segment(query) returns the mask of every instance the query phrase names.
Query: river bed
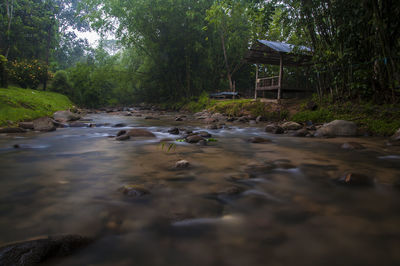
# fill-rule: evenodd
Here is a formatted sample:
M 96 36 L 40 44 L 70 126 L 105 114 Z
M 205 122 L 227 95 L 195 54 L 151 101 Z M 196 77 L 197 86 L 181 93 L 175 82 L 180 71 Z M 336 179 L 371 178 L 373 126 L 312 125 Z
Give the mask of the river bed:
M 110 123 L 106 126 L 89 128 L 61 128 L 54 132 L 0 135 L 0 246 L 7 243 L 45 235 L 76 234 L 95 237 L 94 243 L 69 257 L 48 262 L 55 265 L 302 265 L 400 265 L 400 191 L 394 184 L 400 180 L 400 150 L 396 147 L 386 147 L 384 138 L 336 138 L 332 139 L 298 138 L 264 133 L 262 126 L 246 126 L 234 124 L 219 130 L 208 130 L 217 141 L 206 146 L 177 142 L 168 150 L 169 144 L 163 145 L 161 139 L 178 137 L 167 132 L 173 125 L 197 131 L 206 127 L 200 122 L 175 122 L 173 114 L 161 115 L 159 120 L 147 120 L 143 118 L 104 114 L 93 114 L 86 117 L 96 123 Z M 341 186 L 332 181 L 348 172 L 362 173 L 376 179 L 373 187 L 362 188 Z M 143 128 L 154 133 L 157 138 L 123 141 L 116 141 L 113 137 L 120 129 Z M 126 184 L 141 185 L 151 193 L 138 198 L 127 197 L 119 189 Z M 348 141 L 356 141 L 367 147 L 362 150 L 343 150 L 340 145 Z M 272 143 L 249 143 L 247 139 L 256 136 L 272 139 Z M 189 161 L 191 165 L 188 169 L 175 169 L 175 163 L 181 159 Z M 112 128 L 115 123 L 127 123 L 125 128 Z

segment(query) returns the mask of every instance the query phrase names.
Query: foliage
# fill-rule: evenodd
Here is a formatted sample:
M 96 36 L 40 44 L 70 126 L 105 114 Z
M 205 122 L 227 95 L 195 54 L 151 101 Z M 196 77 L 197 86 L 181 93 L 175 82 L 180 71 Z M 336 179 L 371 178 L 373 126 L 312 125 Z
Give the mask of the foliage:
M 23 88 L 37 89 L 40 83 L 47 77 L 52 77 L 52 73 L 48 73 L 48 71 L 45 64 L 36 60 L 22 60 L 20 61 L 14 61 L 10 63 L 9 70 L 9 76 L 10 80 L 14 82 Z
M 15 122 L 34 119 L 39 117 L 51 115 L 56 111 L 63 110 L 73 107 L 73 103 L 65 96 L 57 93 L 44 91 L 40 91 L 28 89 L 23 89 L 15 87 L 9 87 L 8 89 L 0 88 L 0 125 L 6 125 L 8 120 Z
M 71 89 L 72 91 L 71 85 L 68 79 L 68 74 L 67 72 L 63 70 L 59 70 L 54 74 L 54 78 L 53 78 L 51 87 L 51 91 L 57 92 L 66 95 L 71 95 Z

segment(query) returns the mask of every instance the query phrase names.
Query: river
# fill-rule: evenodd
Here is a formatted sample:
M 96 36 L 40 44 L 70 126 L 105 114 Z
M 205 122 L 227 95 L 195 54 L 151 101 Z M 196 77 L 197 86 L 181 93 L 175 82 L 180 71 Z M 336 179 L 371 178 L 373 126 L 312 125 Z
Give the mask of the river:
M 174 125 L 195 130 L 204 130 L 204 125 L 199 122 L 175 122 L 174 115 L 168 113 L 155 120 L 106 114 L 94 114 L 86 116 L 95 123 L 110 123 L 104 126 L 89 128 L 61 128 L 53 132 L 0 135 L 0 246 L 10 242 L 41 236 L 64 234 L 77 234 L 95 237 L 95 242 L 71 256 L 48 263 L 59 265 L 305 265 L 400 265 L 400 191 L 394 184 L 400 180 L 400 150 L 395 147 L 386 147 L 383 138 L 333 139 L 299 138 L 265 133 L 261 126 L 230 125 L 227 129 L 208 130 L 217 141 L 206 146 L 177 142 L 168 150 L 169 144 L 161 145 L 161 139 L 177 137 L 166 132 Z M 117 141 L 109 136 L 115 135 L 121 128 L 114 128 L 110 125 L 124 122 L 131 128 L 144 128 L 154 133 L 157 138 L 123 141 Z M 365 174 L 375 179 L 375 186 L 363 188 L 341 186 L 332 181 L 350 171 Z M 121 193 L 120 188 L 127 184 L 141 185 L 151 193 L 135 199 Z M 367 148 L 362 150 L 343 150 L 340 145 L 348 141 L 357 141 Z M 259 136 L 271 139 L 271 143 L 250 143 L 245 140 L 253 136 Z M 188 169 L 175 169 L 175 163 L 181 159 L 189 161 L 191 165 Z

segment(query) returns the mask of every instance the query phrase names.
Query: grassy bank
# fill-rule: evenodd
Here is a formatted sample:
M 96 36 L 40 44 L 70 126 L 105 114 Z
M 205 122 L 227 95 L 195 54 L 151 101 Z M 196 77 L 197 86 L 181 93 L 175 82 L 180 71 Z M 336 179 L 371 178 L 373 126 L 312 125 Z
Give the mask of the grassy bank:
M 216 112 L 235 117 L 250 115 L 254 117 L 261 116 L 269 121 L 290 120 L 303 123 L 310 121 L 314 123 L 326 123 L 338 119 L 351 121 L 355 122 L 358 126 L 370 134 L 381 136 L 391 136 L 400 126 L 400 105 L 378 105 L 362 102 L 334 102 L 326 100 L 325 102 L 317 104 L 318 108 L 315 110 L 308 110 L 307 106 L 310 101 L 318 102 L 316 99 L 296 100 L 282 100 L 280 105 L 270 102 L 255 101 L 251 99 L 221 100 L 215 100 L 211 99 L 205 94 L 198 98 L 180 105 L 181 110 L 196 112 L 206 109 L 213 112 Z
M 319 109 L 312 111 L 304 108 L 290 118 L 294 121 L 300 122 L 312 121 L 314 123 L 320 123 L 329 122 L 336 119 L 347 120 L 355 122 L 358 126 L 373 135 L 386 136 L 392 135 L 396 130 L 400 128 L 400 105 L 376 105 L 369 103 L 358 103 L 350 102 L 338 103 L 327 102 L 320 104 Z
M 6 88 L 0 88 L 0 125 L 6 125 L 8 120 L 14 123 L 21 121 L 31 120 L 36 118 L 53 114 L 55 111 L 68 109 L 74 105 L 66 96 L 52 92 L 32 90 L 13 87 Z

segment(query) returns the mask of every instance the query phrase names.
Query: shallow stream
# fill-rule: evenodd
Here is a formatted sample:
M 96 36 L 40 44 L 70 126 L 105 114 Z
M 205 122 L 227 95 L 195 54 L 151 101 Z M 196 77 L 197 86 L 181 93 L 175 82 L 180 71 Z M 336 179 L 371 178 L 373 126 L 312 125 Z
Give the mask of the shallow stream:
M 160 141 L 165 138 L 177 138 L 166 131 L 171 127 L 176 126 L 197 130 L 205 130 L 202 123 L 174 122 L 174 114 L 161 115 L 159 120 L 146 120 L 142 118 L 102 114 L 88 115 L 96 123 L 109 123 L 109 126 L 89 128 L 61 128 L 54 132 L 0 135 L 0 246 L 10 242 L 46 235 L 77 234 L 96 237 L 93 244 L 69 257 L 50 262 L 59 265 L 261 265 L 400 265 L 400 190 L 393 185 L 400 180 L 400 150 L 395 147 L 386 147 L 383 138 L 333 139 L 299 138 L 264 133 L 262 127 L 231 125 L 227 129 L 208 130 L 218 141 L 205 146 L 178 142 L 169 150 Z M 110 137 L 121 130 L 110 126 L 120 122 L 128 123 L 126 129 L 137 127 L 147 129 L 156 135 L 156 139 L 117 141 Z M 338 185 L 332 181 L 350 171 L 364 174 L 375 178 L 375 186 L 368 188 L 350 188 Z M 128 197 L 118 190 L 126 184 L 142 185 L 151 193 L 139 198 Z M 343 150 L 340 145 L 348 141 L 356 141 L 366 146 L 365 150 Z M 245 141 L 255 135 L 271 139 L 272 143 L 255 144 Z M 192 164 L 188 169 L 175 169 L 175 162 L 183 158 Z M 12 148 L 17 143 L 21 148 Z

